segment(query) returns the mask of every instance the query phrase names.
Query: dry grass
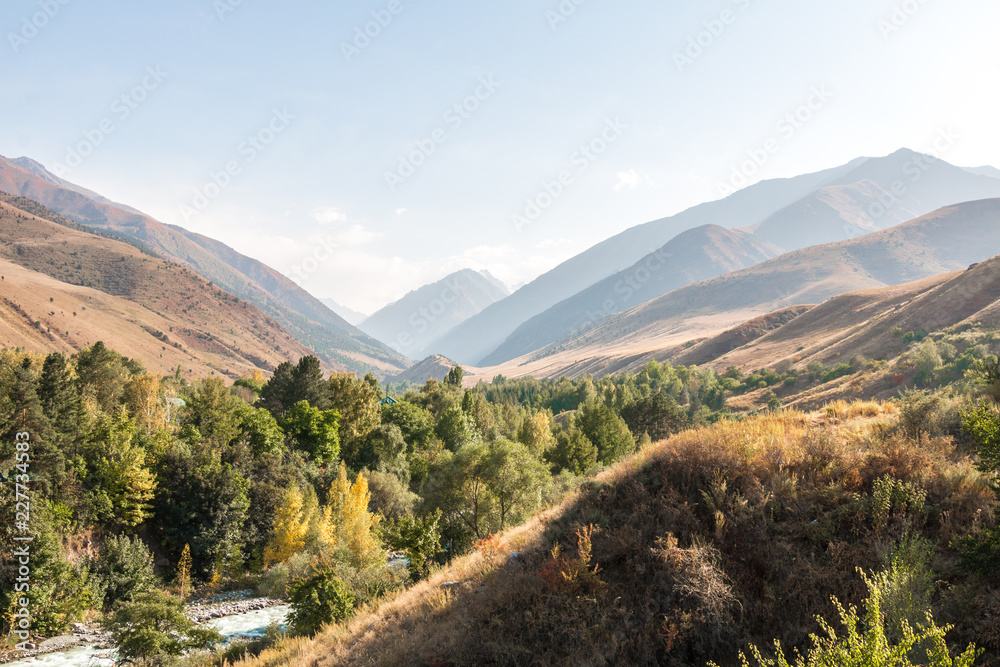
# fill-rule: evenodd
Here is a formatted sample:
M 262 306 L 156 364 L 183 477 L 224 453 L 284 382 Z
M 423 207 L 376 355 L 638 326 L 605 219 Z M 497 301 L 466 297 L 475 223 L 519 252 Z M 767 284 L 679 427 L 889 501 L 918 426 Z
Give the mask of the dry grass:
M 995 499 L 987 479 L 939 433 L 909 441 L 894 425 L 894 406 L 875 403 L 847 403 L 814 413 L 779 412 L 684 432 L 610 469 L 559 506 L 502 535 L 507 550 L 493 567 L 478 552 L 462 557 L 414 587 L 359 612 L 351 621 L 328 629 L 313 642 L 291 639 L 245 664 L 251 665 L 652 664 L 735 664 L 736 651 L 750 641 L 762 646 L 779 637 L 787 646 L 803 645 L 818 613 L 831 618 L 830 596 L 857 604 L 865 592 L 855 568 L 877 569 L 890 546 L 906 531 L 918 531 L 937 544 L 936 567 L 949 586 L 966 586 L 964 597 L 949 593 L 941 621 L 956 623 L 955 641 L 977 641 L 989 650 L 988 661 L 1000 655 L 1000 624 L 989 591 L 956 568 L 948 543 L 991 518 Z M 894 507 L 885 520 L 873 521 L 870 497 L 874 483 L 888 475 L 926 491 L 926 505 L 917 513 Z M 599 568 L 586 586 L 561 584 L 560 573 L 582 548 L 580 528 L 593 526 L 591 567 Z

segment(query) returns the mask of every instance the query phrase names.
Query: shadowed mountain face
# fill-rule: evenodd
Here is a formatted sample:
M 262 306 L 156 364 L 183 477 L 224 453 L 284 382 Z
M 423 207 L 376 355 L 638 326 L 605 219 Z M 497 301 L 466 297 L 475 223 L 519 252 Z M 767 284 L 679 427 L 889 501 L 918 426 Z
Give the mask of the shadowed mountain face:
M 1000 253 L 1000 199 L 990 199 L 951 206 L 895 227 L 847 241 L 816 246 L 788 253 L 755 266 L 679 289 L 600 322 L 592 331 L 561 341 L 560 349 L 594 348 L 628 339 L 641 339 L 680 325 L 687 318 L 708 314 L 742 311 L 764 314 L 792 304 L 818 303 L 847 292 L 901 284 L 964 268 Z
M 760 182 L 719 201 L 698 206 L 672 217 L 634 227 L 580 254 L 472 318 L 438 341 L 430 352 L 438 352 L 464 363 L 482 365 L 504 362 L 546 344 L 595 319 L 587 314 L 610 315 L 637 304 L 614 293 L 614 287 L 646 263 L 658 264 L 659 249 L 685 230 L 712 225 L 752 235 L 752 240 L 716 234 L 717 250 L 702 246 L 692 260 L 678 253 L 661 269 L 662 279 L 648 280 L 639 298 L 652 299 L 700 278 L 717 275 L 749 264 L 732 261 L 736 256 L 749 263 L 817 244 L 850 239 L 901 223 L 950 204 L 1000 196 L 1000 180 L 983 169 L 963 169 L 905 149 L 883 158 L 862 158 L 834 169 L 790 179 Z
M 344 370 L 375 370 L 384 374 L 398 372 L 407 362 L 400 355 L 355 328 L 314 297 L 277 271 L 254 259 L 244 256 L 220 242 L 175 226 L 163 224 L 131 208 L 114 203 L 83 188 L 70 184 L 46 171 L 37 163 L 26 158 L 11 160 L 0 157 L 0 190 L 29 198 L 76 222 L 135 241 L 165 258 L 183 265 L 232 294 L 257 306 L 274 318 L 300 342 L 312 349 L 332 367 Z
M 604 317 L 623 311 L 678 288 L 709 278 L 757 264 L 781 253 L 776 246 L 758 241 L 752 234 L 711 225 L 706 225 L 682 233 L 658 250 L 627 269 L 605 279 L 527 321 L 515 330 L 499 348 L 483 360 L 483 365 L 495 365 L 531 352 L 576 331 L 588 328 Z
M 507 289 L 492 276 L 467 269 L 452 274 L 441 280 L 409 293 L 401 299 L 383 308 L 359 325 L 363 331 L 383 342 L 407 357 L 421 357 L 426 349 L 433 345 L 433 341 L 446 334 L 462 322 L 509 295 Z

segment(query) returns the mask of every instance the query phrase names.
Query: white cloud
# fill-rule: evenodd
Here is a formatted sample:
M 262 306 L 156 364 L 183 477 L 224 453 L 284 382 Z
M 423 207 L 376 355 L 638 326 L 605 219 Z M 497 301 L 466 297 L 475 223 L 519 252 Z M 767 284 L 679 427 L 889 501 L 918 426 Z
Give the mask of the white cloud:
M 317 207 L 311 211 L 312 217 L 318 222 L 323 225 L 327 225 L 342 222 L 347 222 L 347 216 L 343 212 L 336 208 L 332 207 Z
M 617 173 L 618 182 L 614 187 L 615 191 L 621 191 L 627 187 L 628 189 L 633 190 L 642 182 L 642 178 L 634 168 L 627 171 Z
M 330 235 L 330 238 L 335 246 L 346 248 L 355 248 L 367 245 L 384 237 L 383 233 L 369 230 L 358 224 L 356 224 L 341 232 Z

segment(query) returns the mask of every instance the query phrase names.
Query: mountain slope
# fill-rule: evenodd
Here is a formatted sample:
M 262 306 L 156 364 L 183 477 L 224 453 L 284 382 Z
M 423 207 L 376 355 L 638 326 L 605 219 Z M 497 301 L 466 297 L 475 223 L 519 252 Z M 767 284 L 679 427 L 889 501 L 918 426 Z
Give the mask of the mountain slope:
M 509 295 L 508 291 L 495 280 L 473 270 L 465 269 L 409 293 L 401 299 L 379 310 L 359 325 L 361 330 L 409 357 L 419 357 L 432 341 L 446 334 L 459 324 Z
M 500 347 L 483 360 L 483 365 L 495 365 L 531 352 L 576 331 L 588 328 L 604 317 L 630 308 L 685 285 L 757 264 L 781 253 L 776 246 L 761 242 L 746 232 L 725 229 L 716 225 L 704 225 L 681 233 L 661 248 L 627 269 L 607 278 L 550 308 L 519 326 Z
M 899 224 L 951 204 L 1000 196 L 1000 180 L 983 175 L 978 175 L 935 158 L 904 149 L 880 159 L 866 161 L 819 190 L 775 214 L 751 230 L 758 239 L 792 250 L 858 236 Z
M 234 378 L 250 369 L 270 370 L 278 363 L 312 353 L 259 309 L 211 285 L 184 267 L 149 254 L 128 243 L 94 234 L 29 200 L 4 194 L 0 199 L 0 295 L 0 345 L 21 346 L 42 352 L 56 350 L 72 353 L 100 340 L 129 356 L 141 359 L 150 368 L 166 374 L 179 366 L 192 375 L 217 373 Z
M 716 202 L 701 205 L 667 219 L 634 227 L 572 259 L 456 329 L 432 350 L 470 364 L 504 361 L 530 347 L 533 339 L 550 339 L 545 330 L 554 325 L 563 333 L 593 318 L 585 314 L 605 310 L 606 288 L 590 293 L 602 299 L 582 297 L 570 311 L 546 313 L 540 321 L 530 323 L 528 336 L 523 330 L 512 336 L 518 327 L 557 304 L 578 294 L 621 270 L 626 274 L 634 264 L 685 230 L 708 224 L 753 233 L 759 243 L 786 251 L 855 237 L 923 215 L 945 205 L 1000 196 L 1000 179 L 956 167 L 935 158 L 904 149 L 883 158 L 859 158 L 841 167 L 786 180 L 761 182 Z M 713 267 L 703 267 L 702 276 L 713 275 Z M 621 262 L 616 269 L 608 271 L 611 261 Z
M 1000 198 L 950 206 L 902 225 L 847 241 L 826 244 L 788 253 L 753 267 L 681 288 L 623 313 L 608 317 L 588 332 L 563 339 L 531 355 L 482 371 L 487 376 L 498 373 L 511 377 L 533 374 L 546 377 L 611 372 L 630 368 L 685 341 L 716 334 L 752 318 L 794 304 L 820 303 L 838 294 L 906 283 L 967 267 L 1000 253 Z
M 1000 325 L 1000 257 L 994 257 L 964 270 L 939 275 L 902 285 L 845 294 L 830 299 L 777 329 L 757 339 L 752 347 L 742 347 L 717 356 L 709 361 L 713 367 L 755 367 L 773 366 L 786 360 L 803 366 L 812 360 L 831 364 L 842 363 L 853 357 L 894 358 L 906 347 L 907 342 L 893 331 L 935 331 L 961 324 L 978 324 L 994 327 Z
M 761 182 L 718 201 L 704 203 L 672 216 L 632 227 L 596 245 L 561 264 L 459 326 L 436 343 L 429 352 L 440 353 L 463 364 L 475 364 L 495 350 L 519 326 L 527 320 L 613 274 L 626 269 L 665 244 L 681 232 L 707 224 L 714 224 L 729 228 L 749 226 L 760 222 L 861 163 L 863 158 L 836 168 L 788 179 L 777 179 Z
M 227 291 L 259 307 L 274 318 L 304 345 L 309 347 L 332 366 L 339 369 L 397 371 L 406 366 L 403 358 L 349 324 L 289 279 L 262 263 L 242 255 L 222 243 L 180 228 L 163 224 L 132 209 L 115 204 L 84 189 L 69 184 L 48 173 L 37 163 L 22 158 L 15 161 L 0 157 L 0 190 L 28 197 L 79 223 L 131 239 L 170 260 L 186 266 Z

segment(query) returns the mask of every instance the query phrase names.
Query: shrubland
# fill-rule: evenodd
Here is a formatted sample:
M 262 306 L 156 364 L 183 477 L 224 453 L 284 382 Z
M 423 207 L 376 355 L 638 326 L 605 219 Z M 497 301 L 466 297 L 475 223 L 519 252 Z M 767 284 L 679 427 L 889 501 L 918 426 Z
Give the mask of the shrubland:
M 588 481 L 559 506 L 491 539 L 415 586 L 360 609 L 355 617 L 332 625 L 309 642 L 288 638 L 246 665 L 309 664 L 510 664 L 813 665 L 1000 665 L 1000 582 L 997 578 L 996 464 L 989 458 L 998 420 L 996 406 L 969 396 L 911 394 L 892 402 L 838 402 L 816 412 L 785 410 L 717 421 L 680 432 L 626 459 Z

